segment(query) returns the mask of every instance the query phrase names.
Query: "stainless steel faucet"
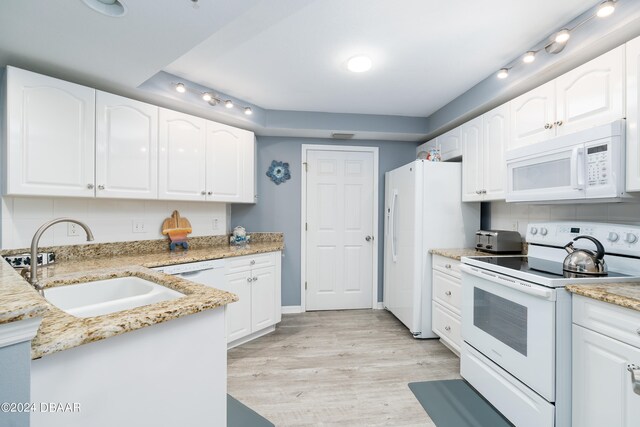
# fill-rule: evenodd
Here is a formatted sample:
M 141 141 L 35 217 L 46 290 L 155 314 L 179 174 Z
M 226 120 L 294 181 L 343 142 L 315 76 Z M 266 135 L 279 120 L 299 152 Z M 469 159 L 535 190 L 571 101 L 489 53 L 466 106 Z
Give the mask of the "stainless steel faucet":
M 44 288 L 39 283 L 37 274 L 38 254 L 38 245 L 42 234 L 49 228 L 57 223 L 66 222 L 74 223 L 82 227 L 86 233 L 87 237 L 87 241 L 93 241 L 94 239 L 92 232 L 86 224 L 80 221 L 70 218 L 58 218 L 47 222 L 40 227 L 36 232 L 33 237 L 31 245 L 30 263 L 30 267 L 24 268 L 21 273 L 24 278 L 28 280 L 31 285 L 44 297 Z

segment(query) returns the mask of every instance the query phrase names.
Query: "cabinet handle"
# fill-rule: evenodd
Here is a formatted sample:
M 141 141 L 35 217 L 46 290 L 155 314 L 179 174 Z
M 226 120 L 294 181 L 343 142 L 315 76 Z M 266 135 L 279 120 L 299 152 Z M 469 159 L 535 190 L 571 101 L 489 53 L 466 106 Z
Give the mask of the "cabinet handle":
M 561 126 L 563 125 L 563 121 L 561 119 L 560 121 L 556 121 L 554 124 L 557 126 Z
M 634 364 L 627 364 L 627 370 L 630 372 L 631 376 L 631 380 L 633 388 L 634 393 L 640 395 L 640 366 L 638 366 Z
M 87 189 L 92 189 L 94 188 L 94 184 L 89 183 L 88 185 L 87 183 Z
M 105 188 L 105 186 L 103 185 L 98 185 L 98 190 L 104 190 Z
M 447 291 L 446 290 L 445 295 L 450 296 L 452 295 L 452 292 L 451 291 Z
M 550 129 L 554 126 L 552 124 L 548 123 L 547 122 L 544 126 L 545 129 Z
M 211 196 L 212 195 L 212 191 L 208 191 L 207 194 L 207 195 Z
M 640 334 L 640 329 L 639 327 L 636 331 L 639 336 Z
M 255 265 L 255 260 L 251 260 L 250 263 L 250 265 Z
M 250 277 L 248 277 L 247 280 L 248 282 L 252 282 L 253 279 Z
M 258 279 L 258 277 L 253 277 L 253 281 L 257 281 Z
M 451 327 L 449 326 L 445 326 L 444 330 L 445 329 L 448 333 L 449 332 L 451 331 Z
M 486 194 L 487 192 L 488 191 L 483 189 L 481 192 L 482 194 Z
M 204 195 L 202 196 L 206 195 L 206 191 L 202 190 L 201 193 L 201 195 Z
M 450 269 L 452 268 L 451 264 L 447 264 L 446 263 L 445 268 Z

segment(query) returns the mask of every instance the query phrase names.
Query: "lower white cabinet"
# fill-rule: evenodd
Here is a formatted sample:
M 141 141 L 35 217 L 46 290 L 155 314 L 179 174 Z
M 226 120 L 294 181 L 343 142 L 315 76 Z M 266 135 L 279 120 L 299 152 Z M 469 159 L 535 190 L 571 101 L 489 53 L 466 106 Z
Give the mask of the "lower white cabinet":
M 461 334 L 461 288 L 460 261 L 444 257 L 437 255 L 433 255 L 432 280 L 433 291 L 432 294 L 432 318 L 433 332 L 437 334 L 443 343 L 459 356 L 462 341 Z
M 640 394 L 635 394 L 629 365 L 636 365 L 636 380 L 640 380 L 640 312 L 579 296 L 574 295 L 573 306 L 572 415 L 572 426 L 577 427 L 596 427 L 607 426 L 628 427 L 640 425 Z
M 225 271 L 226 283 L 224 289 L 235 294 L 239 297 L 239 301 L 227 305 L 226 321 L 227 325 L 227 341 L 230 347 L 243 343 L 273 330 L 275 324 L 281 321 L 281 251 L 268 253 L 229 258 L 226 262 Z

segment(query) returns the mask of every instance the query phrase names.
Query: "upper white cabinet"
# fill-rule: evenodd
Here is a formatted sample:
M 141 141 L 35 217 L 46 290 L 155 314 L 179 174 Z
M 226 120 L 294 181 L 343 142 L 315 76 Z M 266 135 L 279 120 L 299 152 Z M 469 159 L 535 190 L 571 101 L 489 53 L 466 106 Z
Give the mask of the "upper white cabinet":
M 640 37 L 627 43 L 626 48 L 626 54 L 627 76 L 626 80 L 627 94 L 627 122 L 626 135 L 627 139 L 626 152 L 627 163 L 626 166 L 626 187 L 627 191 L 640 191 L 640 129 L 638 129 L 640 123 Z
M 206 192 L 206 120 L 183 113 L 161 108 L 159 115 L 159 199 L 182 200 L 206 200 Z
M 90 88 L 8 66 L 5 74 L 6 82 L 6 168 L 7 172 L 5 194 L 90 197 L 94 197 L 94 138 L 95 90 Z
M 208 121 L 206 125 L 206 199 L 212 201 L 236 203 L 238 202 L 251 203 L 255 202 L 254 184 L 255 180 L 254 160 L 255 152 L 255 140 L 253 132 L 240 129 L 222 124 Z
M 420 145 L 417 149 L 416 154 L 420 153 L 422 151 L 428 152 L 433 149 L 438 149 L 440 153 L 442 162 L 458 157 L 462 156 L 462 131 L 461 127 L 457 127 L 436 138 L 435 138 Z
M 507 149 L 514 149 L 545 140 L 556 136 L 568 134 L 621 119 L 625 116 L 624 94 L 625 80 L 624 76 L 625 46 L 620 46 L 581 66 L 570 71 L 554 80 L 531 91 L 511 101 L 511 126 L 512 134 Z
M 97 91 L 96 99 L 96 197 L 149 199 L 158 199 L 158 107 L 148 104 L 104 92 Z
M 463 179 L 462 201 L 481 201 L 500 200 L 505 198 L 505 186 L 506 174 L 504 156 L 506 144 L 509 139 L 509 106 L 505 104 L 488 112 L 481 116 L 462 125 Z

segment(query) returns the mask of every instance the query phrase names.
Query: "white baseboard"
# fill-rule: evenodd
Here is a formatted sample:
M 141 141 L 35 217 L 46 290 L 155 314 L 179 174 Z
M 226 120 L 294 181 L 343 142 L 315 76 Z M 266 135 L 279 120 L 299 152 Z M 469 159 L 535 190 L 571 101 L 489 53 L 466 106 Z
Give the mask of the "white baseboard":
M 383 302 L 378 302 L 376 307 L 375 308 L 375 309 L 379 309 L 380 310 L 384 309 L 384 307 Z
M 282 314 L 291 314 L 300 313 L 304 312 L 304 311 L 301 306 L 282 306 L 281 309 Z

